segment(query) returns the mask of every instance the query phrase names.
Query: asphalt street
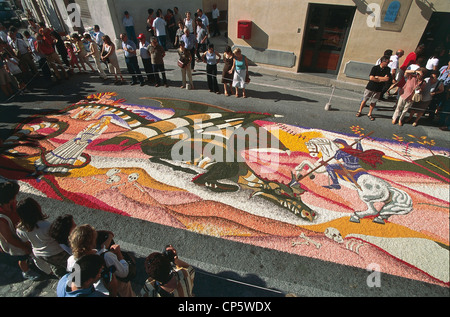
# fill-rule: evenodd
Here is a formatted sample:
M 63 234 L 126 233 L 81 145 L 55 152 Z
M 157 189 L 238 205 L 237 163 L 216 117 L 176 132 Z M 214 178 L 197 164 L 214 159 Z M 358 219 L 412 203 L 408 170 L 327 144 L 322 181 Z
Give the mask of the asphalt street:
M 149 253 L 160 250 L 164 245 L 171 243 L 176 247 L 181 258 L 190 263 L 197 269 L 197 273 L 194 292 L 197 297 L 245 297 L 270 298 L 291 296 L 300 297 L 401 297 L 405 296 L 436 297 L 449 296 L 449 289 L 417 281 L 383 274 L 381 287 L 369 287 L 367 283 L 368 271 L 235 242 L 190 232 L 62 202 L 49 210 L 46 198 L 36 197 L 52 220 L 62 213 L 71 213 L 78 224 L 88 223 L 97 228 L 114 231 L 116 241 L 125 250 L 133 251 L 141 264 Z M 146 105 L 146 97 L 168 97 L 203 102 L 234 110 L 238 110 L 275 113 L 283 117 L 272 119 L 283 123 L 347 133 L 351 133 L 350 126 L 361 125 L 367 131 L 374 131 L 376 138 L 392 139 L 393 134 L 402 135 L 410 134 L 427 136 L 435 141 L 436 146 L 450 148 L 449 133 L 439 130 L 436 126 L 421 122 L 416 128 L 408 124 L 402 127 L 391 124 L 394 102 L 380 102 L 378 109 L 374 111 L 375 121 L 370 121 L 366 115 L 355 118 L 365 85 L 350 85 L 338 82 L 330 76 L 320 75 L 293 74 L 265 69 L 259 66 L 250 66 L 251 83 L 248 87 L 248 98 L 237 98 L 209 92 L 206 81 L 205 64 L 198 63 L 194 75 L 195 90 L 181 89 L 181 74 L 176 65 L 177 53 L 170 49 L 165 58 L 165 64 L 170 87 L 113 85 L 111 81 L 105 83 L 95 74 L 77 74 L 68 79 L 49 85 L 39 80 L 33 81 L 31 93 L 20 95 L 0 104 L 0 139 L 7 139 L 16 124 L 32 115 L 62 109 L 93 93 L 115 91 L 130 104 Z M 17 297 L 55 297 L 56 279 L 45 279 L 33 282 L 22 280 L 18 266 L 0 253 L 0 296 Z M 140 270 L 133 286 L 138 293 L 145 279 L 145 273 Z M 215 47 L 221 52 L 226 44 L 224 39 L 214 38 Z M 118 52 L 121 67 L 127 74 L 122 52 Z M 31 195 L 25 190 L 19 195 L 23 197 Z M 329 111 L 324 109 L 327 103 L 332 103 Z

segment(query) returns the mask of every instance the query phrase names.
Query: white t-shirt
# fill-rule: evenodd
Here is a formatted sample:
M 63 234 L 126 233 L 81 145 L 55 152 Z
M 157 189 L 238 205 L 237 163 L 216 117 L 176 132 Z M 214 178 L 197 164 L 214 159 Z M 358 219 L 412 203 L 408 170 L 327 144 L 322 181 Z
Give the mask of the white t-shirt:
M 191 18 L 189 21 L 186 19 L 184 19 L 185 27 L 188 28 L 190 33 L 194 33 L 193 21 Z
M 139 47 L 140 55 L 142 59 L 147 59 L 151 58 L 150 53 L 149 55 L 148 49 L 149 45 L 150 45 L 148 41 L 145 41 L 145 42 L 143 45 L 142 42 L 139 42 Z
M 399 60 L 398 55 L 392 55 L 390 58 L 390 64 L 389 62 L 388 66 L 391 70 L 395 70 L 398 69 L 399 64 Z
M 430 58 L 427 63 L 426 66 L 426 67 L 428 70 L 432 70 L 439 65 L 439 59 L 434 57 L 435 58 Z
M 47 257 L 55 255 L 64 251 L 60 246 L 48 233 L 51 224 L 48 221 L 42 220 L 37 222 L 37 227 L 30 232 L 26 231 L 22 229 L 16 229 L 16 233 L 21 240 L 25 242 L 29 241 L 31 243 L 33 252 L 35 256 L 40 257 Z
M 153 27 L 155 28 L 156 32 L 156 36 L 162 36 L 166 35 L 166 29 L 165 31 L 166 24 L 167 24 L 165 20 L 159 17 L 157 17 L 153 22 Z
M 220 15 L 220 10 L 219 12 L 218 8 L 217 8 L 213 10 L 212 13 L 212 17 L 213 19 L 217 19 Z

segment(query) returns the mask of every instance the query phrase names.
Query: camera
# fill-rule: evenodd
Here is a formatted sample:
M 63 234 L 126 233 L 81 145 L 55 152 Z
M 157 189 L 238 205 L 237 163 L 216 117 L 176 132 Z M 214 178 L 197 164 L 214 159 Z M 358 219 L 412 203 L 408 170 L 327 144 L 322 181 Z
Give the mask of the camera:
M 172 250 L 167 250 L 168 247 L 172 247 L 169 245 L 167 245 L 163 251 L 162 254 L 168 259 L 169 259 L 170 262 L 173 262 L 176 255 L 174 251 Z
M 107 267 L 104 268 L 101 273 L 101 277 L 106 283 L 110 283 L 112 279 L 113 275 L 113 274 L 116 270 L 116 268 L 113 264 L 113 266 Z

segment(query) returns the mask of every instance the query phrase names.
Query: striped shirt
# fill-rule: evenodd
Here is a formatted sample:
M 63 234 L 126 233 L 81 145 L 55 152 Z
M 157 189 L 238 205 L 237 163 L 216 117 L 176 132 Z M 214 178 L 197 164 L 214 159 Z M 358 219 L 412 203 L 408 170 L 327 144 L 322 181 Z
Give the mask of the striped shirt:
M 177 286 L 170 294 L 166 295 L 162 295 L 158 290 L 159 289 L 158 282 L 152 278 L 148 278 L 145 283 L 141 291 L 141 297 L 162 297 L 166 296 L 175 297 L 193 297 L 192 291 L 194 284 L 195 271 L 193 267 L 191 266 L 186 268 L 176 267 L 175 276 L 178 281 Z

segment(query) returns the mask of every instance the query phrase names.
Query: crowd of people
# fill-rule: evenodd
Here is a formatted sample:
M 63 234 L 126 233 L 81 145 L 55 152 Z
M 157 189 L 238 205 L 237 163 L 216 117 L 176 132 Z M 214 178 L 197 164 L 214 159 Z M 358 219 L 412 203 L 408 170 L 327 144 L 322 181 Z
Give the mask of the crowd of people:
M 368 118 L 374 122 L 373 112 L 378 101 L 395 95 L 396 101 L 392 118 L 392 124 L 402 126 L 406 123 L 412 122 L 412 126 L 418 126 L 419 120 L 428 114 L 427 119 L 431 124 L 438 117 L 439 130 L 450 131 L 450 61 L 446 65 L 442 53 L 446 51 L 438 48 L 427 58 L 424 44 L 419 44 L 415 50 L 407 55 L 403 63 L 398 62 L 404 55 L 404 50 L 399 49 L 394 54 L 393 50 L 388 49 L 372 68 L 370 73 L 368 82 L 356 117 L 360 117 L 365 106 L 369 104 Z
M 92 225 L 86 224 L 77 225 L 72 215 L 68 214 L 59 216 L 51 222 L 37 201 L 30 197 L 17 201 L 20 186 L 17 182 L 9 180 L 0 180 L 0 252 L 6 253 L 16 261 L 25 279 L 35 280 L 45 278 L 58 278 L 56 294 L 59 297 L 191 297 L 194 284 L 195 272 L 193 267 L 179 258 L 176 249 L 171 245 L 165 246 L 162 252 L 153 252 L 146 257 L 143 269 L 148 275 L 140 292 L 136 294 L 130 282 L 136 279 L 136 260 L 131 252 L 121 250 L 120 245 L 114 242 L 114 232 L 95 229 Z
M 103 33 L 98 25 L 94 25 L 93 32 L 80 32 L 62 36 L 50 27 L 41 22 L 37 23 L 32 19 L 28 20 L 29 25 L 27 30 L 21 33 L 13 26 L 7 30 L 0 24 L 0 52 L 2 52 L 0 63 L 0 85 L 3 93 L 8 98 L 14 95 L 29 92 L 28 85 L 35 77 L 42 76 L 48 81 L 59 82 L 63 79 L 69 79 L 72 74 L 89 72 L 98 74 L 102 80 L 106 81 L 114 78 L 114 85 L 128 84 L 119 65 L 118 48 L 123 50 L 128 74 L 131 78 L 131 85 L 139 85 L 169 86 L 167 79 L 164 59 L 169 48 L 177 51 L 182 83 L 181 88 L 195 89 L 192 77 L 197 62 L 206 63 L 206 80 L 210 91 L 220 95 L 217 65 L 220 61 L 225 62 L 221 80 L 224 94 L 228 96 L 233 93 L 231 88 L 235 88 L 235 94 L 237 98 L 241 89 L 242 97 L 246 97 L 245 88 L 249 81 L 248 68 L 248 61 L 239 49 L 232 52 L 230 46 L 220 55 L 208 38 L 221 34 L 218 25 L 219 10 L 213 4 L 212 23 L 200 8 L 192 17 L 192 12 L 186 12 L 184 17 L 179 13 L 178 8 L 168 9 L 165 16 L 161 10 L 148 9 L 147 26 L 147 34 L 141 33 L 136 35 L 133 18 L 128 11 L 124 11 L 123 22 L 124 31 L 120 36 L 121 47 L 117 48 L 109 36 Z

